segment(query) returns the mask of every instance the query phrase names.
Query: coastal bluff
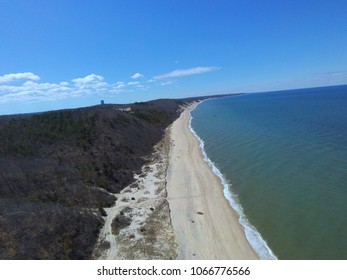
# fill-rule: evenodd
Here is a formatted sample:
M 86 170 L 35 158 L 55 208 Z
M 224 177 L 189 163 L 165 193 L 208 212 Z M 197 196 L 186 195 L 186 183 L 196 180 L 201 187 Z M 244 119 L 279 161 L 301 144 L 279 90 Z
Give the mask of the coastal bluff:
M 117 203 L 115 195 L 135 181 L 134 174 L 140 173 L 143 165 L 148 162 L 155 146 L 164 136 L 166 128 L 179 117 L 183 106 L 191 102 L 218 96 L 207 96 L 183 99 L 164 99 L 123 105 L 107 104 L 83 108 L 53 111 L 40 113 L 5 116 L 0 116 L 0 259 L 91 259 L 95 245 L 107 214 L 104 209 Z

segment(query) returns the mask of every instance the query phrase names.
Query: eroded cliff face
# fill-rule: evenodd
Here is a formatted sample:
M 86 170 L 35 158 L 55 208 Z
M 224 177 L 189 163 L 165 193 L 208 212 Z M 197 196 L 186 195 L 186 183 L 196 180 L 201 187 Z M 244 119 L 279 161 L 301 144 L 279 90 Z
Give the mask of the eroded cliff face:
M 0 259 L 90 259 L 93 249 L 104 220 L 102 216 L 106 214 L 103 208 L 115 204 L 115 194 L 134 181 L 134 173 L 140 173 L 142 167 L 150 158 L 155 144 L 163 137 L 165 128 L 179 115 L 179 107 L 185 102 L 181 100 L 159 100 L 157 101 L 127 105 L 104 105 L 73 110 L 64 110 L 37 114 L 0 117 Z M 120 110 L 130 106 L 130 110 Z

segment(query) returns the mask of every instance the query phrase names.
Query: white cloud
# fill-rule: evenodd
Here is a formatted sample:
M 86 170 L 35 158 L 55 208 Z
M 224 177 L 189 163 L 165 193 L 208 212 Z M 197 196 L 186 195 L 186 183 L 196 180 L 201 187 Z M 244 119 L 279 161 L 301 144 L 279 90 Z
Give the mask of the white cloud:
M 164 81 L 159 84 L 163 86 L 169 85 L 174 83 L 174 81 Z
M 39 81 L 40 77 L 30 72 L 26 72 L 24 73 L 7 74 L 0 77 L 0 104 L 19 102 L 35 102 L 61 100 L 67 98 L 71 98 L 83 96 L 90 96 L 99 94 L 106 95 L 112 95 L 120 93 L 125 93 L 148 90 L 149 86 L 164 85 L 168 85 L 174 82 L 170 80 L 152 79 L 149 81 L 140 82 L 139 80 L 124 81 L 120 81 L 113 83 L 108 83 L 102 75 L 90 74 L 83 77 L 78 77 L 68 81 L 62 81 L 55 83 L 47 83 Z M 212 67 L 208 68 L 196 68 L 174 71 L 175 75 L 173 76 L 191 75 L 200 72 L 205 72 L 212 71 Z M 140 73 L 136 73 L 131 77 L 134 79 L 138 79 L 144 76 Z M 180 71 L 178 75 L 177 71 Z
M 158 80 L 171 78 L 175 78 L 185 76 L 200 74 L 215 71 L 220 69 L 220 67 L 194 67 L 196 68 L 182 69 L 174 70 L 174 71 L 167 73 L 155 76 L 153 79 Z
M 71 82 L 62 81 L 58 83 L 44 83 L 36 82 L 39 78 L 38 76 L 31 73 L 19 73 L 17 74 L 8 74 L 1 76 L 0 91 L 0 103 L 21 102 L 31 102 L 63 99 L 70 97 L 76 97 L 97 94 L 115 94 L 123 92 L 129 92 L 130 90 L 125 82 L 118 82 L 111 84 L 106 82 L 103 76 L 92 74 L 79 78 L 72 79 Z M 11 84 L 10 82 L 16 80 L 24 80 L 19 84 Z M 137 87 L 139 82 L 131 82 L 137 84 L 130 84 Z
M 126 87 L 126 86 L 125 82 L 119 81 L 121 82 L 117 82 L 115 85 L 115 88 L 120 89 Z
M 71 95 L 72 89 L 63 85 L 59 84 L 51 83 L 38 83 L 30 81 L 26 81 L 25 83 L 19 86 L 5 85 L 0 86 L 0 103 L 17 102 L 21 102 L 49 100 L 56 100 L 64 98 Z
M 138 85 L 141 83 L 139 82 L 128 82 L 127 85 L 134 86 L 134 85 Z
M 74 94 L 82 95 L 96 93 L 107 93 L 111 86 L 108 83 L 104 82 L 104 77 L 102 76 L 97 75 L 93 74 L 91 74 L 82 78 L 78 78 L 71 80 L 74 84 L 73 89 Z
M 36 81 L 40 79 L 40 77 L 30 72 L 22 72 L 24 73 L 20 73 L 6 74 L 2 76 L 0 76 L 0 84 L 3 83 L 8 83 L 13 81 L 22 80 L 29 80 Z
M 77 78 L 72 80 L 74 83 L 79 84 L 96 83 L 98 83 L 104 80 L 104 77 L 97 75 L 93 74 L 89 74 L 91 75 L 88 75 L 83 78 Z
M 138 79 L 143 77 L 143 74 L 139 73 L 136 73 L 132 75 L 131 78 L 134 79 Z

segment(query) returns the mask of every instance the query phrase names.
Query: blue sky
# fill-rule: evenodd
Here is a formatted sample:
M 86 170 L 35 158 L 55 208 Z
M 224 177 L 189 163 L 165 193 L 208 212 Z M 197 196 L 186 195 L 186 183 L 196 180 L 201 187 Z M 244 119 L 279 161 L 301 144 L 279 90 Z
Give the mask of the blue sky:
M 288 1 L 208 0 L 128 0 L 105 0 L 101 1 L 81 0 L 0 0 L 0 114 L 42 111 L 54 109 L 78 107 L 98 104 L 102 98 L 107 103 L 127 103 L 162 98 L 174 98 L 236 92 L 252 92 L 342 84 L 347 84 L 347 2 L 343 0 Z

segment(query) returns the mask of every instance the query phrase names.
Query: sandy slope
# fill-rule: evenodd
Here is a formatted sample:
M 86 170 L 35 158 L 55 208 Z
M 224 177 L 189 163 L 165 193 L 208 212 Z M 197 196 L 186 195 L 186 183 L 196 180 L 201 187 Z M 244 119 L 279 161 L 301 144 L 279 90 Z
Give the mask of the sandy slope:
M 165 179 L 168 162 L 169 136 L 167 132 L 165 138 L 157 144 L 150 163 L 146 164 L 142 169 L 142 174 L 135 175 L 135 182 L 129 185 L 118 194 L 116 194 L 117 200 L 116 204 L 110 208 L 106 208 L 107 216 L 103 227 L 100 232 L 99 239 L 94 250 L 94 258 L 101 259 L 177 259 L 176 244 L 170 218 L 168 203 L 166 199 Z M 117 222 L 113 225 L 114 221 L 127 219 L 128 223 L 124 224 Z
M 188 127 L 190 105 L 173 124 L 171 128 L 171 143 L 169 165 L 167 176 L 167 188 L 169 205 L 171 212 L 171 218 L 178 245 L 178 254 L 179 259 L 257 259 L 258 257 L 249 244 L 242 228 L 238 221 L 238 217 L 225 198 L 223 194 L 223 188 L 218 177 L 212 171 L 205 161 L 203 160 L 198 141 L 190 131 Z

